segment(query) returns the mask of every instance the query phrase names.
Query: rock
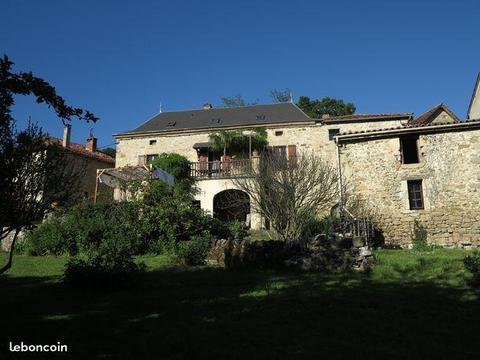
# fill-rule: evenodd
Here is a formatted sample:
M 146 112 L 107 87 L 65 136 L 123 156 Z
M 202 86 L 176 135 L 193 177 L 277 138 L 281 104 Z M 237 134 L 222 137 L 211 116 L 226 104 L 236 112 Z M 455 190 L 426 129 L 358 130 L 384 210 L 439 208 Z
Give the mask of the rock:
M 361 247 L 365 246 L 365 240 L 363 236 L 354 236 L 352 242 L 353 247 L 357 248 L 361 248 Z
M 372 250 L 367 247 L 361 247 L 359 252 L 359 256 L 362 257 L 367 257 L 372 256 Z

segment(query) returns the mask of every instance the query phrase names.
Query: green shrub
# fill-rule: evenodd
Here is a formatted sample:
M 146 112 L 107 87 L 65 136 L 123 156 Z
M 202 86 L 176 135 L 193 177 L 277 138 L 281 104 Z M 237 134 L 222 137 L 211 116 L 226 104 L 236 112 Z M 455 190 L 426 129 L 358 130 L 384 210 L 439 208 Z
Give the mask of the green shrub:
M 242 223 L 238 221 L 233 221 L 228 224 L 229 235 L 228 238 L 232 238 L 236 240 L 243 240 L 248 234 L 245 224 Z
M 158 181 L 152 181 L 145 190 L 144 199 L 142 205 L 142 215 L 140 221 L 140 226 L 145 247 L 147 252 L 156 253 L 170 252 L 175 251 L 177 243 L 190 240 L 193 237 L 202 235 L 211 231 L 216 224 L 208 214 L 198 207 L 192 206 L 193 196 L 187 193 L 177 193 L 175 188 Z
M 229 226 L 229 223 L 227 222 L 222 221 L 216 218 L 210 217 L 209 222 L 209 231 L 212 237 L 216 238 L 217 239 L 228 239 L 232 238 L 232 235 L 231 230 Z
M 75 287 L 97 289 L 104 289 L 109 290 L 114 289 L 131 287 L 137 283 L 139 275 L 145 271 L 145 265 L 142 263 L 138 266 L 131 257 L 120 258 L 113 261 L 107 258 L 98 255 L 93 257 L 85 259 L 75 257 L 70 259 L 66 265 L 64 276 L 65 282 Z
M 192 266 L 195 265 L 201 265 L 205 264 L 206 257 L 210 248 L 211 240 L 208 236 L 195 236 L 190 240 L 179 243 L 177 251 L 177 255 L 180 260 L 183 264 Z
M 95 239 L 82 251 L 80 255 L 72 258 L 67 263 L 64 275 L 64 280 L 68 283 L 74 286 L 88 288 L 95 288 L 112 289 L 132 286 L 137 281 L 137 275 L 143 271 L 145 267 L 143 264 L 137 265 L 133 259 L 134 249 L 130 240 L 123 232 L 121 224 L 116 228 L 108 227 L 97 233 Z
M 87 251 L 93 246 L 97 246 L 107 236 L 115 236 L 131 246 L 133 252 L 140 252 L 142 246 L 138 224 L 139 213 L 135 203 L 114 203 L 109 205 L 101 204 L 82 204 L 70 209 L 65 213 L 53 215 L 24 237 L 25 247 L 28 255 L 61 255 L 67 253 L 71 255 Z
M 473 277 L 473 281 L 476 285 L 480 284 L 480 251 L 477 250 L 472 253 L 464 258 L 463 261 L 465 268 L 471 273 Z
M 70 235 L 71 229 L 65 223 L 65 219 L 54 214 L 42 223 L 35 229 L 26 233 L 23 239 L 23 246 L 27 254 L 32 256 L 55 255 L 61 255 L 68 252 L 76 253 L 76 244 Z
M 427 251 L 431 250 L 435 247 L 434 246 L 430 244 L 428 244 L 427 239 L 427 232 L 424 226 L 416 219 L 414 221 L 412 243 L 413 247 L 413 249 L 419 251 Z
M 315 236 L 319 234 L 328 234 L 332 232 L 338 221 L 336 217 L 332 216 L 328 216 L 323 218 L 319 218 L 316 214 L 305 214 L 306 220 L 302 232 L 302 237 L 306 238 L 310 238 Z
M 176 180 L 185 179 L 189 177 L 190 164 L 189 160 L 185 157 L 181 155 L 174 153 L 161 153 L 156 159 L 152 161 L 152 165 L 156 167 L 160 168 L 174 176 Z

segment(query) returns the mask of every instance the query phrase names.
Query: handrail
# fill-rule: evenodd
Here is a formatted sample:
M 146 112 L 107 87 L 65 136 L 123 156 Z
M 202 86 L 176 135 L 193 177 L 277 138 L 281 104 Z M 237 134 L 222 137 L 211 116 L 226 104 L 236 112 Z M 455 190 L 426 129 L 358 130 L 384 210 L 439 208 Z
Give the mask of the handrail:
M 190 176 L 194 178 L 225 178 L 239 176 L 247 174 L 251 168 L 251 159 L 233 159 L 235 160 L 223 161 L 204 161 L 194 162 L 190 163 Z

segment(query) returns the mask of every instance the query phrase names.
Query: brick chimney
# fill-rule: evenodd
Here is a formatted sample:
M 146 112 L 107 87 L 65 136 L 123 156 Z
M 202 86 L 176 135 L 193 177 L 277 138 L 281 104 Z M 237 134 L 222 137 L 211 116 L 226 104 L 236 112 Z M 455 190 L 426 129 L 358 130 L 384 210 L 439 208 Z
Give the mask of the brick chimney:
M 91 135 L 86 140 L 86 149 L 90 151 L 95 152 L 97 149 L 97 138 L 96 138 Z
M 213 107 L 211 103 L 206 103 L 203 105 L 203 109 L 205 110 L 212 109 Z
M 70 145 L 71 131 L 71 125 L 69 124 L 65 124 L 64 127 L 63 135 L 63 139 L 62 143 L 63 147 L 67 147 Z

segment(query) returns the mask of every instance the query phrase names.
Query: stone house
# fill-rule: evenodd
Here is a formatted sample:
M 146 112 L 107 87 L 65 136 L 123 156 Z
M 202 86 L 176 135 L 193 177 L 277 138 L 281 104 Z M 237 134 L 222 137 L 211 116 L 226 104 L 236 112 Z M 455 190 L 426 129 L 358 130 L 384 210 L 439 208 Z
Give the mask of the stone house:
M 98 169 L 115 168 L 115 158 L 97 150 L 97 139 L 91 134 L 86 140 L 85 145 L 70 142 L 71 136 L 71 124 L 64 125 L 63 138 L 50 137 L 50 141 L 65 150 L 67 158 L 73 163 L 75 167 L 81 170 L 82 176 L 78 185 L 77 191 L 81 198 L 87 199 L 89 201 L 93 201 L 96 190 L 96 178 Z M 112 196 L 112 190 L 102 189 L 102 191 L 106 191 L 109 193 L 103 195 L 107 198 Z
M 115 168 L 115 158 L 97 150 L 97 139 L 91 135 L 87 139 L 85 145 L 70 142 L 71 136 L 71 125 L 64 125 L 63 138 L 49 137 L 48 141 L 52 144 L 63 150 L 65 156 L 64 161 L 68 161 L 81 176 L 78 187 L 71 193 L 75 195 L 75 202 L 78 198 L 93 201 L 96 188 L 96 183 L 97 169 L 110 168 Z M 0 250 L 9 251 L 11 242 L 14 234 L 12 232 L 0 242 Z M 111 199 L 113 195 L 112 191 L 108 189 L 103 189 L 105 192 L 105 199 Z M 39 222 L 43 220 L 39 218 Z
M 215 131 L 260 128 L 266 128 L 269 145 L 276 156 L 287 158 L 306 151 L 314 151 L 336 166 L 354 190 L 378 215 L 376 219 L 386 243 L 404 245 L 411 243 L 413 222 L 416 218 L 426 227 L 430 242 L 450 246 L 480 245 L 480 214 L 478 210 L 480 195 L 480 122 L 472 119 L 463 122 L 442 103 L 415 118 L 412 113 L 358 114 L 317 119 L 310 118 L 291 102 L 230 108 L 215 108 L 206 103 L 202 109 L 159 113 L 133 130 L 115 135 L 117 146 L 116 167 L 144 165 L 163 152 L 174 152 L 186 156 L 191 162 L 192 176 L 197 178 L 200 191 L 197 197 L 200 206 L 221 218 L 217 205 L 227 192 L 236 190 L 231 177 L 238 175 L 244 163 L 251 160 L 240 153 L 225 157 L 209 149 L 209 134 Z M 262 217 L 251 209 L 243 217 L 254 228 L 262 228 Z

